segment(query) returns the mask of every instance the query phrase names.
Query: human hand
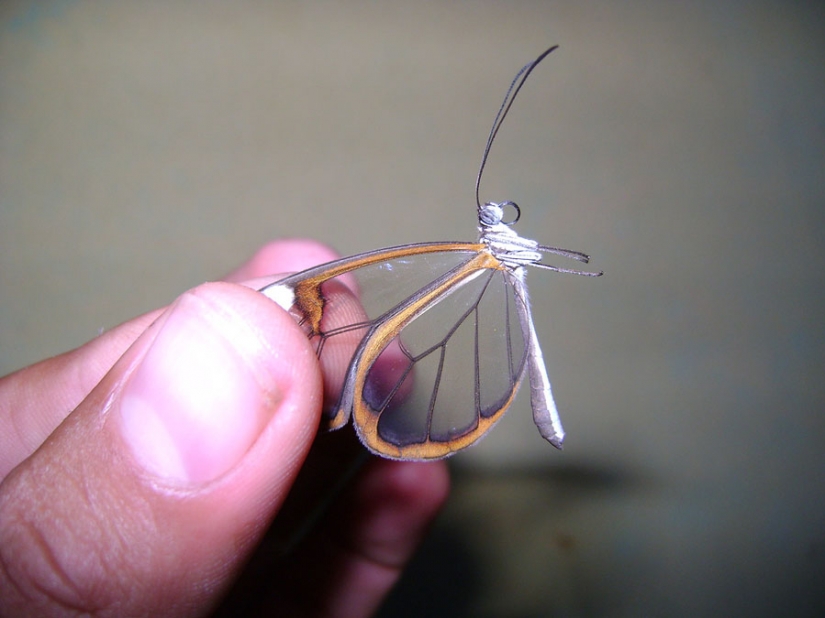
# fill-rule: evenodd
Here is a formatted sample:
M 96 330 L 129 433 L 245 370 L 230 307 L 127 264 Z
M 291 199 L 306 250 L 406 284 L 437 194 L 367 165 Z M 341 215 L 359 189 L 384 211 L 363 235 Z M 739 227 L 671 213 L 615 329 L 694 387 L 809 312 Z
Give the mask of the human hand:
M 83 346 L 0 379 L 0 615 L 188 616 L 241 609 L 247 614 L 362 616 L 372 614 L 398 577 L 449 491 L 444 462 L 423 464 L 370 459 L 311 531 L 285 556 L 251 558 L 294 485 L 287 508 L 271 527 L 279 535 L 279 526 L 300 527 L 341 468 L 340 454 L 353 452 L 352 435 L 345 430 L 320 437 L 307 460 L 319 421 L 323 392 L 321 370 L 309 341 L 292 317 L 258 292 L 237 283 L 276 272 L 295 271 L 335 257 L 325 248 L 302 240 L 269 244 L 223 282 L 205 284 L 187 292 L 169 306 L 116 327 Z

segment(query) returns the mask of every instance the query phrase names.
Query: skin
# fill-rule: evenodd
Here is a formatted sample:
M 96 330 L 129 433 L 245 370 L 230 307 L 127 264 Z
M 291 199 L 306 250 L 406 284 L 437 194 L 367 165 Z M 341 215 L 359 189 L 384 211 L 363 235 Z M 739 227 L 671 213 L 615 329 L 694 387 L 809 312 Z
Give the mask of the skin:
M 371 616 L 399 576 L 446 499 L 449 482 L 444 462 L 421 464 L 369 458 L 346 484 L 340 476 L 363 452 L 349 428 L 316 437 L 323 397 L 323 374 L 341 368 L 320 367 L 306 337 L 293 318 L 256 291 L 270 274 L 300 270 L 336 257 L 327 248 L 308 241 L 285 241 L 268 244 L 222 282 L 208 283 L 187 292 L 170 305 L 116 327 L 83 346 L 0 379 L 0 615 L 187 616 L 206 615 Z

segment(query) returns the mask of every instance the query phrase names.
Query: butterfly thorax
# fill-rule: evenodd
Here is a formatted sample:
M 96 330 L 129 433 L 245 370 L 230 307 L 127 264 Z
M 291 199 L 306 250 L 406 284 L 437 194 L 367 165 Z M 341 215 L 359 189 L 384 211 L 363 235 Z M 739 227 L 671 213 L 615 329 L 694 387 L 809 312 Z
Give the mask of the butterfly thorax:
M 486 203 L 479 210 L 479 242 L 485 244 L 494 257 L 498 259 L 504 265 L 513 270 L 531 264 L 538 263 L 542 258 L 538 242 L 519 236 L 508 224 L 503 222 L 503 209 L 502 204 L 494 203 Z

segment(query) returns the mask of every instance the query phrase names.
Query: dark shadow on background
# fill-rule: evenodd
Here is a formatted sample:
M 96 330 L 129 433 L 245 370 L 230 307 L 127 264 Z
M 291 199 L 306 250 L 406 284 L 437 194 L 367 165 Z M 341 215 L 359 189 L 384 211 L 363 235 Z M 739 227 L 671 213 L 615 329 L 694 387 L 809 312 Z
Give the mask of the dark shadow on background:
M 608 493 L 636 491 L 648 484 L 643 476 L 619 467 L 599 464 L 525 468 L 502 470 L 480 470 L 466 468 L 451 462 L 453 497 L 430 534 L 377 615 L 381 618 L 443 617 L 460 618 L 475 616 L 479 609 L 479 599 L 484 593 L 484 573 L 496 572 L 496 565 L 482 564 L 482 553 L 473 545 L 479 541 L 466 532 L 461 525 L 463 521 L 474 527 L 467 519 L 477 517 L 480 524 L 491 515 L 482 508 L 475 510 L 458 509 L 457 501 L 480 485 L 498 486 L 523 483 L 559 502 L 560 507 Z M 576 553 L 576 539 L 560 530 L 553 538 L 547 539 L 562 554 Z M 539 614 L 511 613 L 500 614 L 509 618 L 530 618 Z M 548 608 L 540 616 L 562 615 L 565 610 Z M 587 614 L 596 615 L 592 606 L 585 609 Z
M 380 618 L 449 617 L 462 618 L 471 616 L 471 601 L 478 596 L 481 581 L 478 570 L 478 560 L 473 554 L 472 548 L 459 531 L 451 527 L 436 524 L 432 532 L 427 538 L 376 616 Z

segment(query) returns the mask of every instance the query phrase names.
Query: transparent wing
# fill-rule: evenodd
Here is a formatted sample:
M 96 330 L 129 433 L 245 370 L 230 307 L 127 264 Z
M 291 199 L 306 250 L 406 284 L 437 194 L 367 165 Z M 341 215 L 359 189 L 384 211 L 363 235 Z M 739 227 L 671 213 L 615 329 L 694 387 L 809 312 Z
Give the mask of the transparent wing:
M 514 398 L 524 372 L 528 348 L 516 306 L 518 301 L 512 273 L 487 254 L 479 254 L 476 258 L 454 269 L 374 324 L 364 336 L 350 367 L 341 401 L 342 407 L 352 410 L 355 426 L 363 442 L 373 451 L 389 458 L 411 460 L 435 459 L 447 456 L 474 443 L 497 422 Z
M 431 459 L 444 457 L 477 441 L 500 417 L 512 401 L 525 370 L 528 351 L 527 336 L 519 320 L 517 289 L 513 274 L 477 243 L 429 243 L 383 250 L 339 260 L 291 276 L 261 290 L 293 313 L 314 343 L 326 376 L 324 424 L 328 430 L 342 427 L 353 413 L 357 430 L 364 444 L 375 452 L 394 459 Z
M 370 252 L 324 264 L 292 275 L 260 290 L 294 315 L 314 344 L 325 375 L 325 403 L 323 423 L 326 429 L 337 429 L 348 422 L 350 410 L 340 402 L 349 368 L 356 350 L 369 329 L 389 314 L 410 302 L 422 288 L 473 259 L 483 246 L 476 243 L 420 243 Z

